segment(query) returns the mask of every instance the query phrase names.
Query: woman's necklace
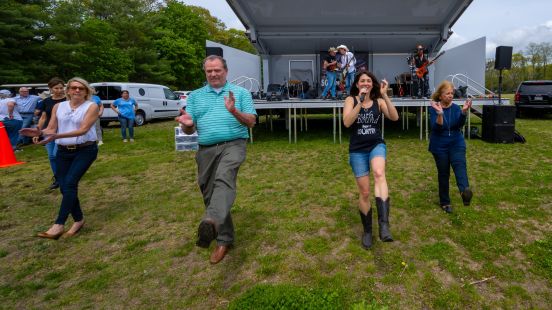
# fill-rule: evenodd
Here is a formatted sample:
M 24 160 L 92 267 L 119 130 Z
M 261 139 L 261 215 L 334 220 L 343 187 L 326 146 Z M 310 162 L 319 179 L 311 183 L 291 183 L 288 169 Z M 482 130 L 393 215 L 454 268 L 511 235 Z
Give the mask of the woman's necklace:
M 72 101 L 70 101 L 69 104 L 72 111 L 75 111 L 78 107 L 82 105 L 83 102 L 79 102 L 75 103 Z
M 450 137 L 451 133 L 450 126 L 451 126 L 450 122 L 451 118 L 451 105 L 453 104 L 449 104 L 448 106 L 444 108 L 446 111 L 448 115 L 448 120 L 446 116 L 445 118 L 445 113 L 443 113 L 444 122 L 448 123 L 447 124 L 448 130 L 448 134 Z

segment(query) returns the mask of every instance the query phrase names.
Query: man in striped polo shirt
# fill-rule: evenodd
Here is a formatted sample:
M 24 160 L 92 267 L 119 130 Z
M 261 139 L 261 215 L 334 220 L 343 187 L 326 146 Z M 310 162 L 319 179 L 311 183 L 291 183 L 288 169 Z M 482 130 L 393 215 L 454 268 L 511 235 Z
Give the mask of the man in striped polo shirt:
M 204 60 L 203 66 L 208 84 L 203 87 L 192 92 L 188 96 L 186 109 L 178 119 L 181 127 L 186 134 L 192 134 L 197 128 L 199 145 L 199 149 L 196 155 L 196 160 L 198 167 L 198 181 L 203 197 L 206 208 L 203 218 L 199 225 L 197 245 L 201 247 L 208 248 L 211 242 L 216 239 L 217 244 L 210 258 L 211 264 L 216 264 L 222 260 L 234 242 L 234 229 L 230 211 L 236 197 L 236 181 L 239 168 L 246 156 L 246 145 L 249 135 L 248 128 L 252 128 L 256 121 L 256 115 L 251 94 L 245 89 L 227 82 L 228 69 L 225 59 L 219 56 L 211 55 Z

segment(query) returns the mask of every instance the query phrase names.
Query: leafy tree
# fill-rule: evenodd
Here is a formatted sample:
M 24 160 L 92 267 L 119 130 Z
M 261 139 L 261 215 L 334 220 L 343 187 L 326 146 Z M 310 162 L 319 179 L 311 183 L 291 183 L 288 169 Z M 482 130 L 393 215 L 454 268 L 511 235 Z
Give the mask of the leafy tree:
M 159 58 L 170 63 L 170 69 L 175 79 L 171 84 L 174 88 L 187 89 L 199 87 L 204 79 L 201 66 L 202 61 L 205 56 L 205 42 L 208 35 L 204 21 L 195 13 L 192 7 L 184 5 L 176 1 L 169 1 L 166 7 L 159 12 L 156 17 L 156 25 L 154 42 L 159 54 Z
M 244 31 L 233 29 L 226 30 L 225 24 L 217 18 L 210 15 L 210 12 L 206 9 L 201 7 L 191 6 L 192 10 L 204 21 L 207 27 L 208 35 L 209 40 L 242 50 L 254 54 L 258 53 L 247 37 Z
M 38 0 L 16 1 L 12 0 L 2 0 L 0 3 L 0 83 L 11 83 L 30 82 L 35 81 L 35 75 L 42 67 L 42 62 L 38 57 L 42 43 L 42 39 L 38 35 L 39 31 L 44 24 L 44 16 L 43 12 L 46 5 L 46 1 Z

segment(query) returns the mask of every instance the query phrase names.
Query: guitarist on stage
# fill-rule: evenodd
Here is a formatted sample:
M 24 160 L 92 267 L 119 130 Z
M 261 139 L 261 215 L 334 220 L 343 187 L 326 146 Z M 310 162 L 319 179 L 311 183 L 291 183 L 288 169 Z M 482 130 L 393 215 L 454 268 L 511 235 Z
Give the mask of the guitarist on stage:
M 424 53 L 425 49 L 421 44 L 417 46 L 415 55 L 413 58 L 414 65 L 417 72 L 423 71 L 423 75 L 421 78 L 418 74 L 412 75 L 416 82 L 416 90 L 415 94 L 420 98 L 424 97 L 428 99 L 430 95 L 429 88 L 429 79 L 428 74 L 427 67 L 430 63 L 426 53 Z
M 353 53 L 348 50 L 347 46 L 341 45 L 336 48 L 340 54 L 339 62 L 340 68 L 342 72 L 342 77 L 341 75 L 342 80 L 345 79 L 345 87 L 348 96 L 355 77 L 356 70 L 355 63 L 356 65 L 356 60 Z
M 330 91 L 332 100 L 336 100 L 336 78 L 337 62 L 336 55 L 337 49 L 331 46 L 328 51 L 328 56 L 324 60 L 323 66 L 325 70 L 327 82 L 325 87 L 320 98 L 325 100 L 328 93 Z

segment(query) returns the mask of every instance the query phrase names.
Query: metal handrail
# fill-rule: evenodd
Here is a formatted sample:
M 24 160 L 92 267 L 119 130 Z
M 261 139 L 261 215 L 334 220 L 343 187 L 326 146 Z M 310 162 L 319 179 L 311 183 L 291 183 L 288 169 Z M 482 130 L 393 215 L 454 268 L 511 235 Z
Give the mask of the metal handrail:
M 256 92 L 260 92 L 261 90 L 260 84 L 258 80 L 257 79 L 245 76 L 241 76 L 231 81 L 231 83 L 241 86 L 245 88 L 250 92 L 253 92 L 253 90 L 256 83 L 257 89 L 256 87 Z M 250 87 L 246 87 L 246 85 L 248 86 Z
M 497 95 L 492 91 L 488 89 L 483 85 L 472 79 L 466 75 L 465 74 L 457 73 L 458 74 L 449 75 L 445 78 L 450 80 L 456 88 L 455 80 L 459 80 L 458 81 L 463 83 L 463 85 L 468 86 L 466 94 L 484 96 L 488 93 L 493 96 Z M 479 90 L 473 86 L 472 85 L 474 84 L 480 88 Z M 465 78 L 465 82 L 464 82 L 461 78 Z M 479 91 L 482 89 L 484 90 L 484 92 Z M 472 86 L 470 83 L 471 82 Z

